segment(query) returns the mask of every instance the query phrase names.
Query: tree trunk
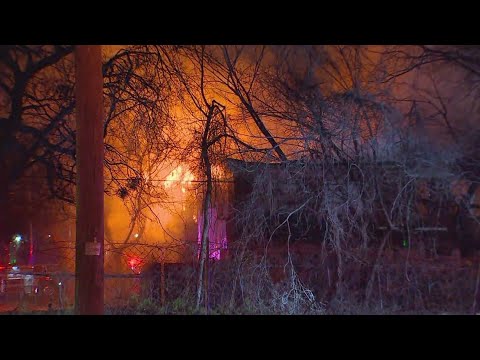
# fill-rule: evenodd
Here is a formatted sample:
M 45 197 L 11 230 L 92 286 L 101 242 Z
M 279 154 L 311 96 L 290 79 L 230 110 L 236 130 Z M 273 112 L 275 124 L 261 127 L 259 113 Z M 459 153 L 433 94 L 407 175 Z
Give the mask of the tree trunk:
M 206 263 L 208 260 L 208 254 L 209 246 L 208 242 L 209 222 L 210 205 L 213 187 L 212 180 L 212 173 L 210 160 L 208 152 L 208 136 L 211 122 L 215 108 L 214 103 L 210 107 L 203 135 L 202 144 L 202 160 L 205 167 L 206 181 L 206 190 L 202 208 L 203 216 L 203 225 L 201 243 L 201 247 L 199 263 L 199 270 L 197 286 L 196 310 L 198 311 L 199 309 L 202 297 L 202 291 L 204 288 L 206 293 L 207 288 L 205 283 Z M 209 307 L 207 303 L 205 307 Z

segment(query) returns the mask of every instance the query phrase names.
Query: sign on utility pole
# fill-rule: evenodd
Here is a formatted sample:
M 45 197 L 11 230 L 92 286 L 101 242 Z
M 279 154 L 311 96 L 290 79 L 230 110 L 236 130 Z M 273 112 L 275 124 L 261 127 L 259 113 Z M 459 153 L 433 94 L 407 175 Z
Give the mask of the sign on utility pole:
M 103 128 L 103 83 L 101 49 L 101 45 L 77 45 L 75 49 L 76 81 L 75 85 L 76 105 L 76 246 L 75 314 L 101 315 L 104 311 L 104 187 L 103 165 L 104 157 Z

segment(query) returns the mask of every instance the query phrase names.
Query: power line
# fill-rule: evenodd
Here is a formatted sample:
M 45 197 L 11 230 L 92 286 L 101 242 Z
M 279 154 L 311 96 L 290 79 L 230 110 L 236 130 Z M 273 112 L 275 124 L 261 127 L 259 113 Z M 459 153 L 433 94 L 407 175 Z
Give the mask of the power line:
M 161 179 L 151 179 L 147 181 L 150 182 L 163 182 L 196 183 L 205 183 L 208 181 L 206 180 L 193 180 L 185 181 L 181 180 Z M 130 181 L 135 179 L 135 177 L 127 178 L 109 178 L 105 177 L 104 180 L 109 181 Z M 212 180 L 213 182 L 222 183 L 234 183 L 234 180 L 220 179 L 216 180 Z M 47 177 L 45 176 L 31 175 L 27 175 L 23 177 L 26 178 L 30 178 L 47 179 Z

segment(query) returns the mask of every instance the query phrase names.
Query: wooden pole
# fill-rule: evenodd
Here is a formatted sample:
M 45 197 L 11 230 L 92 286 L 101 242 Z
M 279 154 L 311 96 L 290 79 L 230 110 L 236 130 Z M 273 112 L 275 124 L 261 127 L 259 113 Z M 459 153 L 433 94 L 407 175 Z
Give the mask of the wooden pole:
M 80 45 L 75 47 L 76 81 L 75 89 L 76 99 L 76 221 L 76 252 L 75 313 L 82 315 L 99 315 L 104 313 L 104 183 L 103 168 L 104 154 L 103 131 L 103 84 L 101 50 L 101 45 Z

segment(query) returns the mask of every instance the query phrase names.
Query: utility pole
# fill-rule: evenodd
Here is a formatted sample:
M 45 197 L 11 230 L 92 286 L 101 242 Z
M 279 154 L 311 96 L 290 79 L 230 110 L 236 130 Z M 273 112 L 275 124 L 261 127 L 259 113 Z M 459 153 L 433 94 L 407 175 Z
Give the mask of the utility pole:
M 34 265 L 34 257 L 33 250 L 34 252 L 33 225 L 33 219 L 32 221 L 33 214 L 31 210 L 29 212 L 29 234 L 28 238 L 29 242 L 29 249 L 28 264 L 30 265 Z M 33 176 L 32 167 L 30 167 L 29 171 L 30 179 L 28 189 L 28 198 L 29 208 L 32 209 L 33 207 L 32 198 L 33 180 Z
M 104 154 L 103 131 L 103 84 L 101 50 L 101 45 L 77 45 L 75 49 L 76 81 L 75 85 L 76 107 L 76 249 L 75 313 L 81 315 L 100 315 L 104 313 L 104 181 L 103 168 Z

